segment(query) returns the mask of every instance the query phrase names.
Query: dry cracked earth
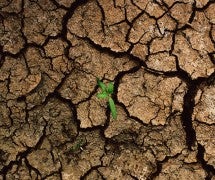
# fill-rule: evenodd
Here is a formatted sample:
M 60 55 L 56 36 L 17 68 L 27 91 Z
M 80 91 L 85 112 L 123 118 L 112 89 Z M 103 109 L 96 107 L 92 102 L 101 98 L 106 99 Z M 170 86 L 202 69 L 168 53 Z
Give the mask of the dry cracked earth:
M 91 180 L 148 180 L 152 179 L 159 180 L 204 180 L 215 179 L 215 0 L 210 0 L 0 0 L 0 180 L 29 180 L 34 179 L 59 180 L 76 180 L 80 179 Z M 118 115 L 116 121 L 112 118 L 106 100 L 98 99 L 96 95 L 100 91 L 96 81 L 96 76 L 106 83 L 113 81 L 115 86 L 113 97 L 116 104 Z

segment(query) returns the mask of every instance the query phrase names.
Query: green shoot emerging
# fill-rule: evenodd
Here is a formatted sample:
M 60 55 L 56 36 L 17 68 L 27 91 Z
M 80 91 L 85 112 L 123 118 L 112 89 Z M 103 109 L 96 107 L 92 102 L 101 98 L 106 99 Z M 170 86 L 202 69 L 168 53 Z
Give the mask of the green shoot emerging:
M 101 88 L 102 92 L 97 94 L 97 97 L 100 99 L 104 99 L 108 98 L 109 105 L 109 109 L 110 108 L 113 119 L 116 119 L 117 117 L 117 113 L 115 104 L 111 96 L 113 94 L 114 90 L 114 84 L 111 82 L 106 85 L 98 78 L 97 79 L 97 83 L 100 88 Z

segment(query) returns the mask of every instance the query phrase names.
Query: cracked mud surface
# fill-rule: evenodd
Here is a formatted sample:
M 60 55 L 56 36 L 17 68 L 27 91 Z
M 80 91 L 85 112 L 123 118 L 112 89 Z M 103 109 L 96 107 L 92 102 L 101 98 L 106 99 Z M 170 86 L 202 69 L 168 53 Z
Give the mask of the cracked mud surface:
M 192 0 L 73 0 L 1 0 L 0 5 L 0 180 L 26 180 L 30 179 L 65 180 L 123 179 L 127 180 L 138 179 L 142 180 L 149 179 L 164 180 L 168 179 L 215 180 L 215 26 L 215 0 L 209 0 L 198 1 Z M 115 86 L 113 97 L 116 104 L 118 114 L 117 120 L 113 120 L 105 100 L 98 99 L 96 95 L 99 91 L 96 80 L 97 76 L 105 82 L 113 81 Z

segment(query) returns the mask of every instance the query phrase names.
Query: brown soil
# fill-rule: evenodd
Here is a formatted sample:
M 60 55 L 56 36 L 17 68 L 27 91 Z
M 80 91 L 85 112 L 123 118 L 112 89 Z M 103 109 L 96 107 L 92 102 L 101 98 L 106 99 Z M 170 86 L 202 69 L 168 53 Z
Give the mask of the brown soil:
M 80 179 L 93 180 L 105 179 L 110 180 L 152 180 L 197 180 L 210 179 L 215 180 L 215 18 L 215 0 L 209 0 L 196 1 L 192 0 L 58 0 L 1 0 L 0 5 L 0 180 L 25 180 L 36 179 L 59 180 L 76 180 Z M 115 87 L 113 98 L 116 104 L 118 115 L 116 121 L 112 117 L 106 101 L 98 99 L 96 95 L 100 91 L 96 81 L 97 76 L 105 82 L 114 82 Z

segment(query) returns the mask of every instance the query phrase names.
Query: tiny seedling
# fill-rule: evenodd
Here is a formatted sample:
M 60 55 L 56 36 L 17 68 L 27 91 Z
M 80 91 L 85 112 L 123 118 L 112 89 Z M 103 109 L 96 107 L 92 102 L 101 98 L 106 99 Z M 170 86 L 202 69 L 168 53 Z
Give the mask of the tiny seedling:
M 83 146 L 86 144 L 86 140 L 82 139 L 78 139 L 72 147 L 71 150 L 72 152 L 76 152 L 80 150 L 83 150 Z
M 108 97 L 109 107 L 110 108 L 113 119 L 116 119 L 117 117 L 117 113 L 115 104 L 111 96 L 113 94 L 114 90 L 114 86 L 113 82 L 111 82 L 106 85 L 98 78 L 97 79 L 97 83 L 99 87 L 100 87 L 102 91 L 101 92 L 97 94 L 97 97 L 100 99 L 107 99 Z

